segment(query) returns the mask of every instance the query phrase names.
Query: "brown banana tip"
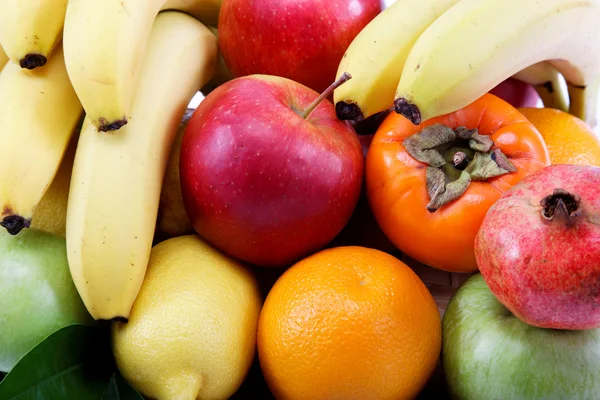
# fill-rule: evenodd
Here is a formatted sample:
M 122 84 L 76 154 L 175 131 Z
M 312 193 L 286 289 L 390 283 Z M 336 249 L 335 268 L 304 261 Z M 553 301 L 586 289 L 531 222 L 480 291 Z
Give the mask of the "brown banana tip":
M 406 118 L 410 120 L 414 125 L 419 125 L 421 122 L 421 115 L 419 110 L 417 106 L 413 104 L 408 103 L 407 99 L 399 98 L 394 101 L 394 106 L 395 112 L 402 115 Z
M 31 70 L 45 65 L 47 61 L 46 57 L 40 54 L 31 53 L 28 54 L 20 60 L 20 67 L 26 69 Z
M 341 101 L 336 103 L 336 114 L 338 119 L 343 120 L 360 121 L 364 120 L 364 116 L 358 105 L 352 103 L 348 103 Z
M 121 323 L 128 323 L 128 318 L 127 318 L 119 316 L 111 319 L 101 319 L 97 320 L 97 323 L 101 325 L 109 325 L 112 323 L 120 322 Z
M 122 127 L 128 123 L 127 119 L 125 118 L 111 122 L 109 123 L 106 119 L 102 118 L 99 119 L 100 125 L 98 128 L 99 133 L 100 132 L 109 132 L 118 130 Z
M 11 215 L 6 217 L 0 222 L 0 226 L 4 227 L 10 235 L 16 235 L 21 232 L 24 228 L 30 228 L 31 221 L 20 216 L 16 215 Z

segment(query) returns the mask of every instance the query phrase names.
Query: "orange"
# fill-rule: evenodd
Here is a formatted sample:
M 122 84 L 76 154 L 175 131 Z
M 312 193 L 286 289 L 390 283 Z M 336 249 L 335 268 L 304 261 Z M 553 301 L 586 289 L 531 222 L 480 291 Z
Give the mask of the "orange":
M 542 135 L 546 143 L 552 164 L 570 164 L 600 166 L 600 140 L 595 134 L 593 130 L 582 120 L 568 113 L 558 110 L 550 108 L 520 108 L 519 111 L 532 123 L 533 123 Z
M 294 399 L 327 400 L 412 399 L 423 389 L 434 370 L 441 350 L 441 318 L 434 299 L 422 281 L 408 266 L 393 256 L 375 249 L 351 246 L 327 249 L 302 260 L 290 268 L 279 278 L 266 298 L 259 320 L 257 341 L 260 365 L 269 388 L 278 400 Z

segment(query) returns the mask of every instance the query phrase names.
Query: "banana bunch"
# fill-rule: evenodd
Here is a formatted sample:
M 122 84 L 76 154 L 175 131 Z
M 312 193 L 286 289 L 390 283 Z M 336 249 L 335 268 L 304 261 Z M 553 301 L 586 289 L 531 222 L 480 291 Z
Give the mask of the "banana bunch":
M 90 314 L 97 320 L 127 319 L 144 277 L 153 241 L 164 174 L 173 141 L 188 104 L 198 89 L 212 79 L 217 69 L 218 54 L 216 37 L 206 26 L 189 15 L 180 12 L 168 11 L 159 14 L 154 20 L 139 73 L 138 83 L 131 101 L 131 121 L 117 132 L 105 133 L 98 131 L 91 116 L 87 115 L 81 131 L 74 163 L 68 202 L 66 229 L 67 252 L 70 269 L 77 289 Z
M 1 0 L 0 5 L 0 43 L 11 60 L 23 68 L 32 69 L 45 65 L 52 52 L 61 41 L 67 3 L 67 0 Z
M 132 117 L 131 108 L 133 95 L 138 83 L 147 46 L 154 20 L 159 12 L 165 10 L 176 10 L 184 12 L 198 19 L 207 25 L 216 26 L 222 0 L 69 0 L 64 25 L 64 46 L 67 69 L 74 88 L 92 125 L 99 131 L 107 132 L 121 129 Z
M 5 64 L 0 73 L 0 144 L 0 213 L 0 225 L 12 234 L 18 234 L 22 229 L 30 226 L 34 211 L 54 178 L 71 138 L 77 127 L 82 115 L 82 107 L 69 80 L 65 65 L 62 46 L 58 45 L 45 64 L 32 71 L 25 69 L 10 61 Z
M 393 108 L 416 124 L 427 119 L 453 112 L 468 105 L 503 81 L 511 76 L 534 86 L 547 106 L 568 111 L 584 120 L 593 128 L 597 127 L 598 113 L 598 87 L 600 83 L 600 25 L 596 22 L 600 16 L 600 0 L 546 0 L 542 2 L 530 0 L 397 0 L 368 24 L 349 46 L 339 66 L 338 77 L 347 72 L 354 78 L 335 90 L 333 97 L 339 119 L 359 120 Z
M 181 119 L 195 93 L 216 77 L 219 61 L 216 28 L 222 0 L 0 0 L 0 174 L 0 226 L 15 236 L 24 228 L 37 225 L 33 218 L 53 218 L 48 212 L 36 213 L 55 206 L 42 202 L 50 192 L 71 143 L 74 160 L 69 166 L 67 188 L 66 225 L 67 254 L 74 283 L 89 312 L 96 319 L 127 319 L 144 277 L 156 227 L 159 202 L 166 166 Z M 59 215 L 53 220 L 40 221 L 41 225 L 60 229 Z
M 8 61 L 8 57 L 2 47 L 1 45 L 0 47 L 0 70 Z

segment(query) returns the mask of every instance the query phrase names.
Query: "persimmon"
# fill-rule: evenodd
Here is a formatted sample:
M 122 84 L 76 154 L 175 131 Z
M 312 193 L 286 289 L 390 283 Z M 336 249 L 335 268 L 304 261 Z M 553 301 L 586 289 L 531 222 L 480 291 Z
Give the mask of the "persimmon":
M 392 113 L 385 119 L 373 138 L 366 160 L 366 181 L 369 203 L 382 230 L 401 252 L 429 266 L 450 272 L 473 272 L 477 270 L 474 252 L 474 239 L 487 211 L 507 190 L 530 174 L 550 164 L 548 149 L 539 131 L 515 108 L 500 98 L 488 93 L 466 107 L 455 112 L 428 120 L 416 125 L 401 115 Z

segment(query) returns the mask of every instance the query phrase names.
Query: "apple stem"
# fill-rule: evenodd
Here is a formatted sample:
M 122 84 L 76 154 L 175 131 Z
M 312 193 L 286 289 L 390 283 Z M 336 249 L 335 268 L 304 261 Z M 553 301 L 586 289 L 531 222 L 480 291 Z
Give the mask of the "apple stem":
M 345 73 L 337 80 L 333 83 L 316 99 L 302 112 L 301 117 L 305 120 L 310 114 L 318 105 L 321 101 L 327 97 L 337 88 L 347 81 L 353 77 L 347 72 L 343 72 Z

